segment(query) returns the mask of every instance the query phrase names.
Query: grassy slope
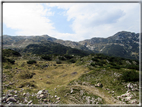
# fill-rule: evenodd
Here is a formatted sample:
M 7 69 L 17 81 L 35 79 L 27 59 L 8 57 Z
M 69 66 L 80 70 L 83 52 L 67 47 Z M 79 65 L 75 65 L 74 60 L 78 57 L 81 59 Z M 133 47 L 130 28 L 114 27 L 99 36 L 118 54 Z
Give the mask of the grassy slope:
M 79 101 L 78 93 L 79 95 L 80 90 L 84 90 L 86 96 L 87 92 L 90 97 L 91 95 L 95 96 L 99 96 L 104 99 L 104 103 L 108 104 L 119 103 L 119 101 L 115 100 L 115 102 L 113 97 L 112 99 L 112 94 L 108 93 L 109 92 L 104 89 L 109 87 L 110 91 L 114 90 L 117 96 L 122 94 L 126 92 L 126 88 L 124 88 L 125 85 L 121 82 L 115 78 L 114 73 L 121 73 L 126 71 L 129 70 L 124 68 L 118 69 L 111 68 L 107 65 L 109 64 L 103 65 L 104 67 L 95 66 L 95 67 L 91 66 L 87 67 L 90 62 L 89 62 L 92 58 L 92 56 L 86 56 L 88 57 L 84 57 L 73 64 L 72 63 L 68 63 L 65 61 L 61 63 L 63 64 L 58 64 L 57 65 L 55 61 L 37 61 L 37 64 L 27 64 L 27 60 L 23 59 L 19 59 L 15 60 L 15 64 L 13 64 L 3 63 L 3 76 L 8 76 L 8 78 L 2 83 L 7 84 L 10 82 L 14 82 L 15 83 L 8 88 L 3 90 L 5 92 L 10 89 L 13 89 L 20 90 L 19 86 L 28 83 L 32 84 L 37 87 L 28 88 L 26 84 L 23 88 L 25 91 L 37 93 L 39 89 L 40 90 L 45 89 L 49 91 L 52 96 L 56 95 L 61 97 L 61 101 L 60 103 L 74 104 L 75 103 L 84 103 L 83 101 Z M 23 75 L 26 73 L 35 73 L 32 78 L 28 79 L 23 79 L 19 77 L 19 75 Z M 97 88 L 93 86 L 100 81 L 103 85 L 103 88 Z M 72 95 L 67 96 L 67 98 L 63 97 L 68 93 L 70 93 L 71 88 L 75 89 L 74 94 Z M 5 69 L 6 65 L 12 67 L 12 69 Z M 82 85 L 83 82 L 85 82 L 89 84 L 90 85 Z M 47 67 L 43 67 L 47 64 L 50 65 Z M 57 87 L 56 91 L 53 89 Z M 76 100 L 72 100 L 74 99 L 78 99 Z

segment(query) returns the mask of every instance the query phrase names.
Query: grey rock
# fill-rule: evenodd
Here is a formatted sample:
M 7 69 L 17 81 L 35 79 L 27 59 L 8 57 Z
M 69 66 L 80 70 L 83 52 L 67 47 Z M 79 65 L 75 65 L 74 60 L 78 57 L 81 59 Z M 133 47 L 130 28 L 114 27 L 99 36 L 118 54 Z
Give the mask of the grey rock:
M 92 104 L 95 104 L 95 99 L 94 101 L 95 98 L 93 96 L 91 102 L 92 100 Z
M 138 104 L 139 102 L 135 99 L 131 100 L 128 102 L 131 104 Z
M 100 83 L 98 83 L 94 85 L 96 86 L 94 87 L 102 87 L 104 86 Z
M 60 100 L 60 97 L 55 98 L 58 100 Z
M 80 96 L 83 96 L 84 92 L 83 90 L 80 90 Z
M 133 87 L 132 83 L 128 83 L 127 86 L 127 88 L 132 89 Z
M 32 102 L 32 100 L 31 100 L 26 104 L 31 104 Z
M 45 91 L 46 90 L 42 90 L 38 91 L 37 95 L 43 94 Z
M 39 98 L 43 98 L 41 99 L 46 98 L 44 94 L 40 94 L 39 97 Z
M 71 95 L 73 93 L 73 89 L 71 87 L 71 93 L 70 91 Z
M 98 102 L 102 102 L 102 98 L 99 97 L 97 98 Z
M 131 99 L 131 97 L 127 97 L 126 96 L 125 101 L 130 101 Z
M 5 101 L 8 102 L 16 102 L 16 99 L 14 97 L 10 97 Z
M 86 99 L 86 103 L 89 104 L 90 104 L 90 96 L 87 96 Z

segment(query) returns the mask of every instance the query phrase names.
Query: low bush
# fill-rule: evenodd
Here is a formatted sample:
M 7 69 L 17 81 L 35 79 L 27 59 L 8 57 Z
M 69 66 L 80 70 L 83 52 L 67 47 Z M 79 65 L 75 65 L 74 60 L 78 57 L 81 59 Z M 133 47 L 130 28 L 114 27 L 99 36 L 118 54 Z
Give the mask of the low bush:
M 95 62 L 94 64 L 92 61 L 91 66 L 95 66 Z
M 11 59 L 8 59 L 6 60 L 12 64 L 16 63 L 15 62 L 15 61 Z
M 70 59 L 69 62 L 74 63 L 77 61 L 74 59 Z
M 139 73 L 135 71 L 126 71 L 122 73 L 121 79 L 125 81 L 125 82 L 138 81 L 139 81 Z
M 59 56 L 59 59 L 62 60 L 66 60 L 66 58 L 62 56 Z
M 20 83 L 19 88 L 22 88 L 26 86 L 36 88 L 38 87 L 33 83 L 31 82 L 26 82 L 21 84 Z
M 139 70 L 139 65 L 128 65 L 124 68 L 132 69 Z
M 28 71 L 24 71 L 19 74 L 19 78 L 24 79 L 29 79 L 33 77 L 34 74 L 35 76 L 35 73 L 32 73 Z
M 63 62 L 60 61 L 56 61 L 56 64 L 61 64 Z
M 40 57 L 45 60 L 51 61 L 52 59 L 52 57 L 47 55 Z
M 38 63 L 34 60 L 31 60 L 27 61 L 27 64 L 31 64 Z
M 12 67 L 8 65 L 4 67 L 6 68 L 4 69 L 12 69 Z

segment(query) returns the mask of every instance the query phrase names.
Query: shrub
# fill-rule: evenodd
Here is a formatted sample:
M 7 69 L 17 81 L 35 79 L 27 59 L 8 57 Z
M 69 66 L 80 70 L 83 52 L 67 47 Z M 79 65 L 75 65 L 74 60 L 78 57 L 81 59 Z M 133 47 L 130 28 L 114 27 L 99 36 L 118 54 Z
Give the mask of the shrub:
M 28 71 L 23 71 L 23 72 L 19 74 L 19 78 L 24 79 L 29 79 L 33 77 L 34 74 L 35 76 L 35 73 L 32 73 Z
M 51 56 L 49 56 L 45 55 L 45 56 L 40 57 L 45 60 L 51 61 L 52 60 Z
M 59 59 L 62 60 L 66 60 L 66 58 L 62 56 L 59 56 Z
M 38 63 L 34 60 L 31 60 L 27 61 L 27 64 L 31 64 Z
M 77 61 L 74 59 L 70 59 L 69 62 L 74 63 Z
M 128 65 L 124 68 L 132 69 L 139 70 L 139 65 Z
M 93 61 L 98 61 L 98 58 L 94 58 L 96 57 L 92 58 Z
M 91 66 L 95 66 L 95 62 L 94 64 L 92 61 Z
M 4 69 L 12 69 L 12 67 L 8 65 L 4 67 L 6 68 Z
M 16 63 L 15 62 L 15 61 L 11 59 L 8 59 L 6 60 L 12 64 Z
M 121 79 L 125 81 L 126 82 L 135 81 L 139 81 L 139 73 L 135 71 L 126 71 L 122 73 Z
M 57 64 L 61 64 L 61 61 L 56 61 Z
M 64 55 L 66 59 L 72 59 L 73 57 L 74 56 L 68 55 Z

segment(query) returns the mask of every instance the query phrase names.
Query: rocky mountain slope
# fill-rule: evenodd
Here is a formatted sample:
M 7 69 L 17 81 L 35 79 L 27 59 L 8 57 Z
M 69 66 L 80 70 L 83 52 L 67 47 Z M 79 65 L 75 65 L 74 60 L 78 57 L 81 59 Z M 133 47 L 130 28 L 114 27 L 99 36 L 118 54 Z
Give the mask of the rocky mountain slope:
M 102 53 L 110 55 L 119 56 L 119 57 L 132 58 L 138 59 L 139 47 L 139 34 L 131 33 L 132 32 L 121 31 L 123 32 L 119 32 L 112 36 L 107 38 L 94 38 L 78 42 L 82 45 L 88 47 L 90 50 L 95 51 L 99 51 L 97 52 Z
M 134 59 L 139 59 L 139 34 L 137 34 L 130 32 L 123 31 L 119 32 L 114 35 L 107 38 L 94 38 L 82 41 L 76 42 L 70 41 L 66 41 L 54 38 L 47 35 L 37 36 L 12 36 L 4 35 L 3 38 L 3 47 L 6 48 L 24 48 L 30 44 L 38 44 L 43 42 L 47 42 L 48 41 L 57 43 L 74 48 L 80 49 L 86 51 L 92 51 L 96 53 L 100 53 L 107 54 L 109 55 L 122 57 Z

